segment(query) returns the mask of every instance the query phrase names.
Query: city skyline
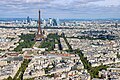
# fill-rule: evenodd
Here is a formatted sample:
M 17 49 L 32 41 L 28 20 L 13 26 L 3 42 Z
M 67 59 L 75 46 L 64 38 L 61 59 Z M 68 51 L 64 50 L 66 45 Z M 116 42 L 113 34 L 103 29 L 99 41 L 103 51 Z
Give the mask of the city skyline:
M 0 1 L 0 18 L 25 18 L 26 16 L 30 16 L 32 18 L 38 18 L 35 16 L 39 15 L 36 13 L 40 8 L 42 12 L 42 18 L 46 18 L 53 17 L 51 18 L 70 19 L 92 19 L 113 18 L 120 18 L 120 14 L 119 10 L 120 8 L 120 4 L 119 0 L 113 0 L 115 1 L 109 0 L 78 0 L 59 0 L 61 1 L 53 0 L 54 1 L 46 0 L 13 0 L 9 1 L 7 0 L 3 0 L 5 1 Z
M 120 80 L 120 26 L 120 22 L 116 23 L 112 21 L 105 20 L 89 21 L 75 21 L 71 22 L 67 21 L 56 24 L 56 20 L 51 18 L 47 21 L 43 21 L 43 23 L 41 23 L 41 28 L 43 25 L 42 31 L 42 35 L 40 34 L 36 34 L 39 29 L 37 30 L 38 26 L 38 22 L 40 28 L 40 11 L 39 14 L 39 21 L 30 21 L 29 18 L 25 21 L 8 21 L 10 22 L 2 21 L 0 23 L 0 80 L 114 80 L 112 79 Z

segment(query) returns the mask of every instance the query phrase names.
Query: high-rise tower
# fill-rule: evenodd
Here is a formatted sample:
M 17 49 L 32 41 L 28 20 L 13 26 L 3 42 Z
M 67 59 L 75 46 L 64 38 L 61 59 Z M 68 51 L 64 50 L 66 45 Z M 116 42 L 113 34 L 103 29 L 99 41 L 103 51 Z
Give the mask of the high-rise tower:
M 37 35 L 42 35 L 41 22 L 41 13 L 39 9 L 39 14 L 38 27 L 38 31 Z
M 41 11 L 39 9 L 39 15 L 38 26 L 38 30 L 35 38 L 36 42 L 38 40 L 42 40 L 44 38 L 43 35 L 41 25 Z
M 118 23 L 115 23 L 115 27 L 118 28 Z
M 30 19 L 28 15 L 27 19 L 27 23 L 30 23 Z

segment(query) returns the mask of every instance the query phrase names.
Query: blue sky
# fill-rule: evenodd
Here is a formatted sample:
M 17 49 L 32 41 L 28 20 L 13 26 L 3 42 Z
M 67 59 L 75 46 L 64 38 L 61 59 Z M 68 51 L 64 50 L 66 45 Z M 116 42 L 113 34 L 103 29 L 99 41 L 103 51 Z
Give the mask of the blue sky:
M 42 18 L 51 18 L 49 17 L 55 18 L 59 18 L 63 19 L 64 18 L 84 19 L 91 18 L 89 19 L 100 18 L 120 18 L 120 0 L 0 0 L 0 18 L 24 18 L 28 16 L 30 16 L 32 18 L 37 18 L 38 14 L 38 10 L 41 9 L 42 13 Z

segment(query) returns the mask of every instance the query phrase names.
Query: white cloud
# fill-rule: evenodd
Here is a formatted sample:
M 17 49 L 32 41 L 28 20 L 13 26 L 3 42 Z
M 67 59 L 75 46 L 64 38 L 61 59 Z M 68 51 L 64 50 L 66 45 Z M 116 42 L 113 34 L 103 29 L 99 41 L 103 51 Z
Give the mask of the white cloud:
M 39 2 L 47 2 L 49 0 L 24 0 L 25 2 L 29 3 L 33 3 L 36 2 L 34 3 Z
M 67 15 L 71 16 L 70 15 L 74 16 L 75 13 L 75 16 L 80 16 L 78 15 L 83 16 L 81 15 L 86 16 L 84 15 L 89 16 L 90 16 L 94 14 L 95 15 L 99 14 L 106 13 L 106 16 L 108 16 L 108 14 L 114 15 L 117 14 L 117 16 L 120 16 L 118 12 L 118 11 L 120 8 L 120 1 L 118 0 L 0 0 L 0 10 L 5 12 L 4 13 L 4 14 L 1 13 L 0 15 L 4 15 L 6 14 L 7 16 L 6 11 L 12 14 L 16 14 L 18 11 L 20 16 L 21 14 L 21 16 L 26 14 L 33 15 L 33 14 L 36 15 L 36 11 L 39 9 L 42 9 L 44 14 L 44 16 L 60 16 Z M 48 15 L 45 15 L 46 14 Z
M 100 6 L 110 7 L 115 6 L 119 6 L 120 4 L 120 0 L 103 0 L 105 1 L 100 1 L 92 3 L 93 4 Z

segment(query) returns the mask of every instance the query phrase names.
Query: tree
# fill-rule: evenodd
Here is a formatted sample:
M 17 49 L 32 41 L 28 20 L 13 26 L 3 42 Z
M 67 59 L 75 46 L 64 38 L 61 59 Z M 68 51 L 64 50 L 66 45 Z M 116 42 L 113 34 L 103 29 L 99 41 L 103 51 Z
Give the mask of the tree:
M 10 76 L 6 79 L 8 80 L 12 80 L 12 77 Z

